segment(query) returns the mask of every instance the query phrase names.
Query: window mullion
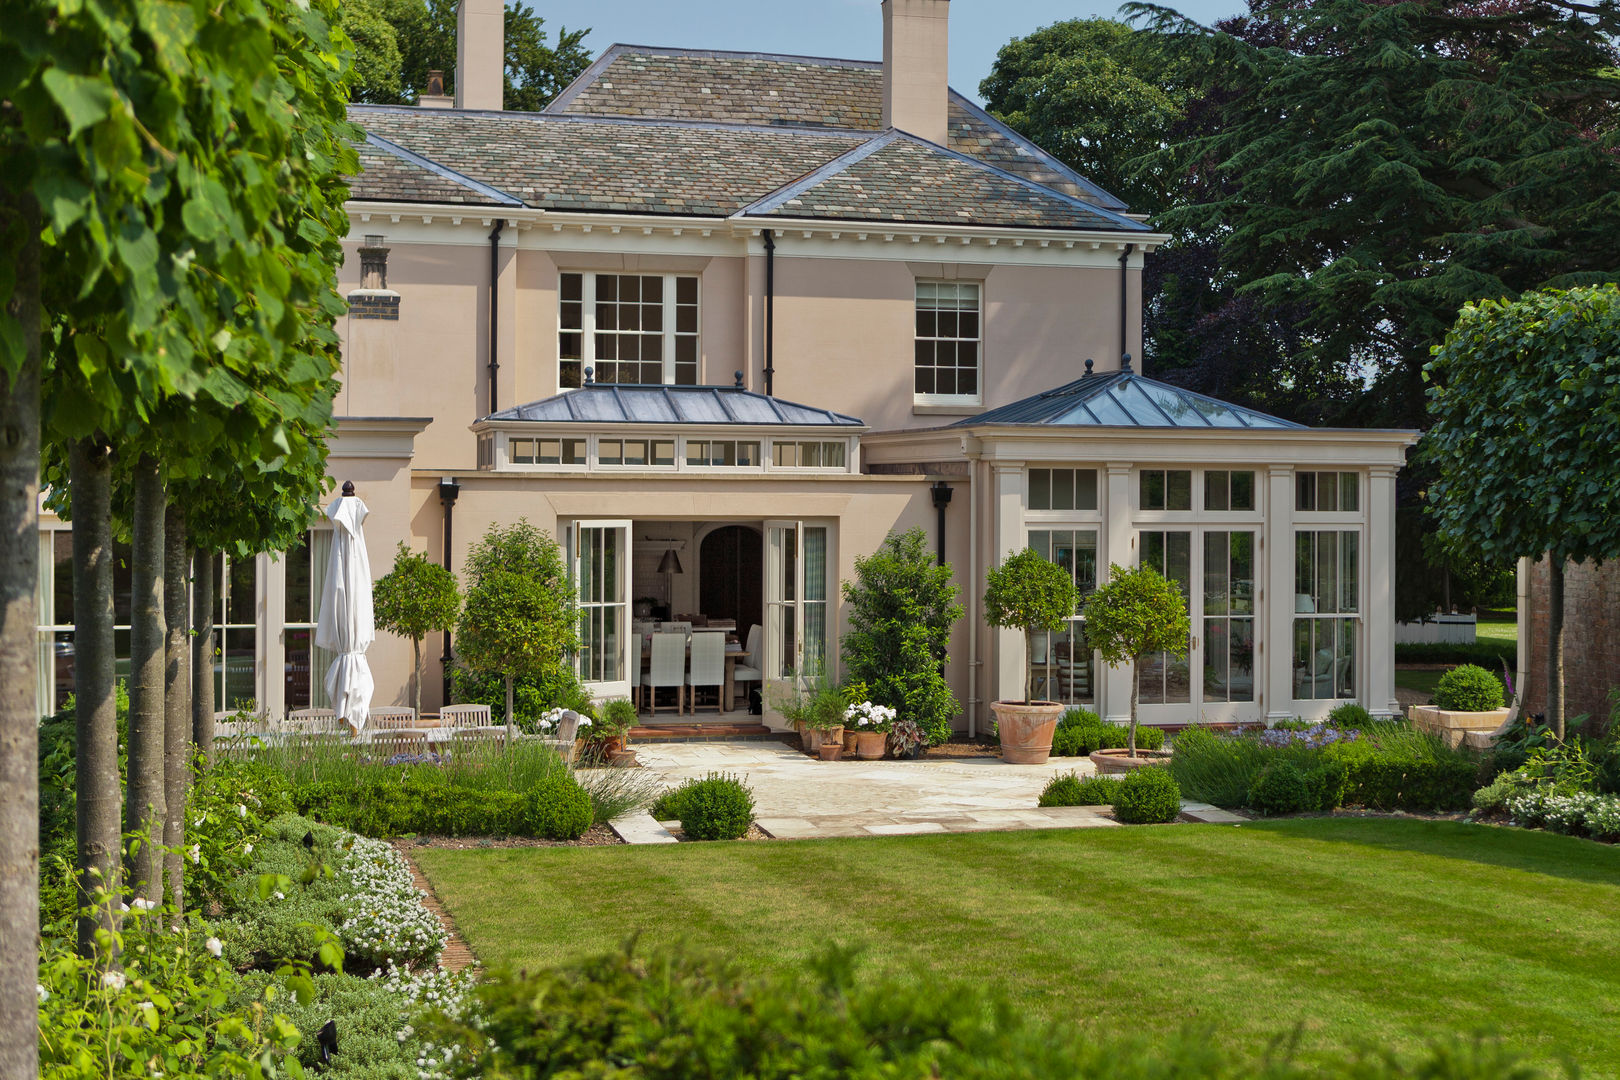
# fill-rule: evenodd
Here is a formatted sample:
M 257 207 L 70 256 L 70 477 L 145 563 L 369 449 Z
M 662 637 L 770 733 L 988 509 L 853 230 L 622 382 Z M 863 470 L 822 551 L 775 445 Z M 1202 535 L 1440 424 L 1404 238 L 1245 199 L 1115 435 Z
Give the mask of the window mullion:
M 583 308 L 581 321 L 583 338 L 581 346 L 581 383 L 584 383 L 584 368 L 588 366 L 595 367 L 596 305 L 596 287 L 598 274 L 593 272 L 583 274 L 581 294 Z
M 676 274 L 666 274 L 662 276 L 663 286 L 661 301 L 662 317 L 662 348 L 661 355 L 663 379 L 664 384 L 671 385 L 676 384 L 675 324 L 678 307 L 676 296 Z

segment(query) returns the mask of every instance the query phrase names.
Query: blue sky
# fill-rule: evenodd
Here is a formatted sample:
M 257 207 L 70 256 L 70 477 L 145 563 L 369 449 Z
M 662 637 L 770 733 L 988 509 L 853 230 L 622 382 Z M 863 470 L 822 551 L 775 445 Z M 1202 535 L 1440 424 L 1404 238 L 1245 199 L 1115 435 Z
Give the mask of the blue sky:
M 798 3 L 765 0 L 529 0 L 536 11 L 545 18 L 548 29 L 591 27 L 586 44 L 594 56 L 613 43 L 728 49 L 878 60 L 881 55 L 880 0 L 812 0 Z M 976 99 L 979 82 L 988 74 L 998 49 L 1010 39 L 1060 19 L 1117 15 L 1118 3 L 1048 0 L 953 0 L 951 19 L 951 83 L 955 89 Z M 1244 10 L 1243 0 L 1187 0 L 1169 5 L 1204 23 Z

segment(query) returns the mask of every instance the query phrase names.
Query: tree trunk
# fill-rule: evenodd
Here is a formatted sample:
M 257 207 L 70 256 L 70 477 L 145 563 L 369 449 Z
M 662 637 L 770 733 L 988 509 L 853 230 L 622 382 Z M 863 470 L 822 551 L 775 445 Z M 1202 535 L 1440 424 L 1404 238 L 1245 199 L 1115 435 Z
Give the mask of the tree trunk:
M 1140 686 L 1138 676 L 1137 663 L 1133 661 L 1129 726 L 1127 740 L 1128 757 L 1134 758 L 1137 756 L 1136 743 L 1138 707 Z
M 0 1080 L 32 1080 L 38 1074 L 36 977 L 38 969 L 38 732 L 37 673 L 38 479 L 40 463 L 40 224 L 38 207 L 32 197 L 7 187 L 0 195 L 0 235 L 15 264 L 12 294 L 7 302 L 7 314 L 17 322 L 24 351 L 15 375 L 0 368 L 0 673 L 0 833 Z
M 413 669 L 414 691 L 414 707 L 419 722 L 421 717 L 421 679 L 422 675 L 421 664 L 421 637 L 413 637 Z
M 1034 703 L 1034 685 L 1035 679 L 1033 661 L 1033 646 L 1034 636 L 1032 631 L 1026 628 L 1025 633 L 1026 654 L 1025 658 L 1026 662 L 1025 695 L 1024 704 L 1028 705 Z
M 1563 559 L 1549 552 L 1549 642 L 1547 666 L 1547 705 L 1546 718 L 1560 744 L 1565 738 L 1564 700 L 1565 696 L 1564 669 L 1564 600 L 1565 570 Z
M 129 881 L 136 898 L 156 902 L 161 896 L 161 862 L 154 844 L 162 842 L 165 816 L 164 767 L 164 737 L 166 721 L 164 706 L 165 653 L 166 643 L 163 596 L 165 496 L 162 476 L 157 460 L 145 454 L 134 469 L 131 563 L 131 670 L 127 773 L 126 832 L 144 834 L 131 844 L 136 849 L 129 859 Z
M 164 613 L 166 630 L 164 700 L 164 786 L 165 808 L 163 843 L 170 850 L 164 855 L 167 894 L 177 913 L 183 911 L 183 850 L 185 846 L 184 813 L 191 772 L 191 714 L 188 582 L 189 552 L 185 510 L 174 502 L 166 507 L 164 563 Z
M 506 742 L 510 747 L 514 734 L 514 680 L 512 675 L 508 674 L 505 678 L 505 702 Z
M 110 460 L 106 447 L 90 440 L 76 441 L 69 449 L 69 491 L 72 509 L 74 653 L 74 681 L 76 725 L 76 862 L 79 910 L 93 907 L 98 886 L 107 889 L 106 899 L 93 916 L 79 918 L 77 939 L 80 955 L 94 956 L 96 929 L 117 930 L 122 819 L 115 690 L 115 654 Z
M 192 740 L 199 749 L 202 767 L 206 770 L 212 757 L 214 735 L 215 687 L 213 667 L 216 554 L 198 549 L 193 552 L 193 636 L 191 641 L 192 685 Z

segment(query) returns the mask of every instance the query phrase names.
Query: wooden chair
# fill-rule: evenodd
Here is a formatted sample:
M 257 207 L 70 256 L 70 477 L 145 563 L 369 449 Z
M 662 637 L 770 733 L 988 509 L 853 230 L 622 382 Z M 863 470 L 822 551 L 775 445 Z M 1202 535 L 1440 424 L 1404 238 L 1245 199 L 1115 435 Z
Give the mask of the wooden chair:
M 500 725 L 478 725 L 476 726 L 457 726 L 451 730 L 450 745 L 453 753 L 502 744 L 506 736 L 506 728 Z
M 490 706 L 477 704 L 444 705 L 440 711 L 440 726 L 444 728 L 457 729 L 484 727 L 491 726 L 492 711 Z
M 752 624 L 747 636 L 745 653 L 739 659 L 733 670 L 733 684 L 763 683 L 763 658 L 761 651 L 762 627 L 758 624 Z
M 415 708 L 403 707 L 383 706 L 370 709 L 367 724 L 368 728 L 379 731 L 413 729 L 417 727 L 417 717 Z
M 288 727 L 290 731 L 300 734 L 324 734 L 335 733 L 346 730 L 346 725 L 338 719 L 334 710 L 322 708 L 305 708 L 291 711 L 288 716 Z
M 724 712 L 727 704 L 722 700 L 724 695 L 725 633 L 720 631 L 698 631 L 693 634 L 691 646 L 687 683 L 689 690 L 690 711 L 695 713 L 698 688 L 713 688 L 715 692 L 716 712 Z
M 400 754 L 420 755 L 427 751 L 426 732 L 419 729 L 379 729 L 371 733 L 367 744 L 373 757 L 385 759 Z
M 652 715 L 656 716 L 657 694 L 660 689 L 674 687 L 677 692 L 677 715 L 684 710 L 684 690 L 686 679 L 686 635 L 682 633 L 659 632 L 652 636 L 650 673 L 647 682 L 649 705 Z
M 559 722 L 555 737 L 547 739 L 541 741 L 556 750 L 565 762 L 572 762 L 574 755 L 580 719 L 580 715 L 576 711 L 566 710 Z

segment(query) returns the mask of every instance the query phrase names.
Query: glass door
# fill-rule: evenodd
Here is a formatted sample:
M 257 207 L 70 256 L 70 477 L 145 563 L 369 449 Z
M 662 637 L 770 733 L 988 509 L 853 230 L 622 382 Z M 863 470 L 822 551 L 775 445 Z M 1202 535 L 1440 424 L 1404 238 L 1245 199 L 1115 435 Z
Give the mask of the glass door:
M 1185 657 L 1162 652 L 1145 660 L 1138 668 L 1140 720 L 1151 723 L 1246 722 L 1259 720 L 1255 688 L 1255 536 L 1252 530 L 1203 529 L 1145 530 L 1140 533 L 1141 564 L 1153 567 L 1180 587 L 1191 628 Z
M 827 586 L 827 528 L 798 521 L 766 521 L 764 532 L 765 615 L 765 676 L 769 681 L 804 683 L 816 680 L 825 670 L 827 658 L 828 597 Z
M 630 657 L 630 645 L 636 636 L 630 632 L 629 610 L 630 574 L 629 520 L 590 520 L 576 522 L 571 531 L 571 558 L 578 605 L 581 646 L 578 658 L 579 677 L 597 699 L 630 698 L 632 662 L 639 664 L 640 656 Z

